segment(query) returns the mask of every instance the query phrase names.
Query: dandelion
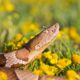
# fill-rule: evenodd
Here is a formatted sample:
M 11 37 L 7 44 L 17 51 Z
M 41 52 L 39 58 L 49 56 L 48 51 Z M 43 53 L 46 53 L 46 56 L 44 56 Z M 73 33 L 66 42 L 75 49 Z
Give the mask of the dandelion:
M 33 23 L 27 22 L 26 24 L 26 22 L 22 24 L 21 29 L 22 33 L 25 34 L 29 32 L 37 32 L 41 29 L 39 29 L 39 25 L 35 23 Z
M 4 2 L 3 6 L 5 12 L 6 11 L 10 12 L 14 11 L 15 8 L 13 4 L 9 1 L 5 2 Z
M 46 51 L 48 52 L 44 52 L 43 56 L 48 59 L 49 59 L 50 63 L 52 64 L 56 64 L 58 60 L 58 55 L 55 53 L 51 53 L 51 51 Z
M 46 58 L 51 59 L 52 59 L 51 51 L 46 51 L 48 52 L 44 52 L 43 56 Z
M 76 54 L 73 54 L 72 56 L 72 60 L 75 64 L 76 63 L 80 64 L 80 55 Z
M 17 47 L 21 47 L 23 43 L 23 41 L 21 41 L 17 43 Z
M 73 70 L 68 70 L 66 74 L 66 75 L 68 79 L 69 80 L 73 80 L 80 79 L 80 76 Z
M 30 27 L 31 30 L 36 32 L 39 31 L 39 27 L 38 24 L 31 24 Z
M 42 70 L 38 69 L 36 70 L 34 70 L 33 73 L 37 75 L 42 75 Z
M 69 34 L 72 39 L 75 39 L 77 35 L 77 32 L 75 28 L 70 28 L 69 30 Z
M 57 39 L 59 39 L 63 36 L 62 35 L 60 31 L 57 37 Z
M 17 47 L 20 48 L 29 41 L 28 40 L 28 39 L 24 37 L 20 39 L 21 40 L 17 42 Z
M 61 69 L 62 69 L 66 67 L 71 64 L 71 60 L 66 58 L 64 58 L 59 60 L 58 59 L 57 66 Z
M 46 74 L 52 76 L 56 75 L 55 74 L 58 70 L 55 66 L 51 66 L 47 65 L 42 62 L 41 61 L 40 69 Z
M 58 56 L 55 52 L 53 55 L 52 53 L 52 59 L 50 61 L 51 64 L 56 64 L 58 61 Z
M 7 73 L 5 73 L 1 71 L 0 72 L 0 80 L 8 80 L 8 78 L 6 74 Z
M 63 36 L 67 39 L 69 39 L 68 33 L 69 29 L 67 28 L 62 28 L 64 29 L 60 31 L 57 37 L 57 39 L 61 39 Z
M 71 28 L 70 30 L 69 28 L 69 34 L 70 36 L 75 42 L 80 43 L 80 36 L 75 28 Z
M 22 34 L 18 33 L 17 35 L 16 33 L 15 40 L 16 41 L 22 40 L 20 39 L 23 37 Z
M 57 39 L 59 39 L 66 33 L 63 31 L 64 30 L 60 31 L 57 37 Z

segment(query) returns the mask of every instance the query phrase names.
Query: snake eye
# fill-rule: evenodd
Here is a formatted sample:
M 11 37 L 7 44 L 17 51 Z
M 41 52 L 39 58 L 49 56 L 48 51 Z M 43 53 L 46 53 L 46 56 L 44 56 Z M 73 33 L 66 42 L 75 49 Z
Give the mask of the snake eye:
M 51 31 L 54 32 L 54 30 Z

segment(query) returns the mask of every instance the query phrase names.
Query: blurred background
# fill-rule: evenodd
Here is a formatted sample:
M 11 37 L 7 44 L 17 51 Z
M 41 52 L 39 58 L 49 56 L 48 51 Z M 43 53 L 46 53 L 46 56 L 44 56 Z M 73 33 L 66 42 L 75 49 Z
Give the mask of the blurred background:
M 80 42 L 80 33 L 79 35 L 80 31 L 80 0 L 0 0 L 0 47 L 1 47 L 0 49 L 2 50 L 2 46 L 7 42 L 13 39 L 14 39 L 15 35 L 17 35 L 17 39 L 19 37 L 20 39 L 23 35 L 24 36 L 27 38 L 25 39 L 24 40 L 26 44 L 27 40 L 28 39 L 29 39 L 33 37 L 42 30 L 51 25 L 57 22 L 61 25 L 60 29 L 65 29 L 63 28 L 67 29 L 63 31 L 65 31 L 65 33 L 68 28 L 70 31 L 71 38 L 76 39 L 75 41 L 79 44 Z M 9 45 L 12 45 L 10 42 Z

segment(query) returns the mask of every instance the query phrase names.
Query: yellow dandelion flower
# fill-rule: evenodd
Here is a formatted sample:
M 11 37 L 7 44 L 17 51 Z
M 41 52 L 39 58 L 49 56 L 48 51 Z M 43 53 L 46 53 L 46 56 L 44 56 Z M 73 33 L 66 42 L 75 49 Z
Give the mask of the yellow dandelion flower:
M 33 73 L 37 75 L 42 75 L 42 70 L 38 69 L 39 70 L 34 70 Z
M 56 64 L 58 60 L 58 56 L 55 52 L 53 55 L 52 53 L 52 59 L 49 61 L 53 64 Z
M 63 36 L 62 35 L 59 31 L 58 37 L 57 35 L 57 39 L 59 39 Z
M 47 70 L 49 66 L 44 64 L 41 60 L 40 63 L 40 67 L 43 71 L 44 69 Z
M 26 22 L 22 24 L 21 29 L 22 33 L 25 34 L 29 32 L 33 32 L 31 31 L 36 32 L 37 32 L 41 29 L 39 29 L 39 25 L 35 23 Z
M 10 12 L 14 11 L 15 8 L 13 4 L 9 1 L 5 2 L 4 1 L 3 8 L 4 6 L 4 11 L 6 11 Z
M 68 33 L 69 29 L 66 25 L 65 28 L 63 28 L 64 33 Z
M 68 28 L 63 28 L 59 33 L 57 37 L 57 39 L 59 39 L 64 36 L 66 39 L 69 39 L 69 36 L 67 35 L 69 30 Z
M 36 32 L 39 31 L 39 25 L 37 24 L 31 24 L 30 27 L 31 30 Z
M 46 58 L 51 59 L 52 59 L 51 51 L 46 51 L 48 52 L 44 52 L 43 56 Z
M 69 80 L 73 79 L 72 80 L 80 79 L 80 76 L 73 70 L 68 70 L 66 74 L 66 75 Z
M 77 35 L 77 32 L 75 28 L 70 28 L 69 30 L 69 34 L 72 39 L 75 39 Z
M 18 33 L 15 37 L 15 41 L 18 41 L 23 37 L 22 34 Z
M 57 37 L 57 39 L 59 39 L 66 33 L 63 31 L 64 30 L 60 31 Z
M 80 43 L 80 36 L 75 28 L 74 29 L 73 27 L 69 29 L 69 34 L 72 39 L 76 41 L 74 42 Z
M 68 58 L 65 58 L 58 60 L 57 65 L 60 69 L 62 69 L 66 67 L 71 64 L 71 60 L 67 59 Z
M 76 54 L 73 54 L 72 56 L 72 60 L 75 64 L 76 63 L 80 64 L 80 55 Z
M 46 74 L 51 76 L 55 75 L 55 73 L 59 70 L 54 66 L 50 66 L 45 64 L 41 62 L 40 69 Z
M 0 80 L 8 80 L 8 78 L 6 74 L 7 73 L 5 73 L 1 71 L 0 72 Z
M 58 55 L 55 53 L 51 53 L 51 51 L 47 51 L 46 53 L 45 51 L 43 55 L 44 57 L 49 59 L 51 64 L 56 64 L 58 60 Z
M 45 72 L 47 75 L 54 76 L 57 71 L 57 68 L 53 66 L 49 66 L 47 70 Z
M 31 30 L 29 29 L 30 23 L 26 22 L 24 22 L 21 26 L 21 30 L 23 34 L 25 34 L 29 32 Z
M 17 47 L 21 47 L 23 43 L 24 42 L 18 42 L 17 45 Z

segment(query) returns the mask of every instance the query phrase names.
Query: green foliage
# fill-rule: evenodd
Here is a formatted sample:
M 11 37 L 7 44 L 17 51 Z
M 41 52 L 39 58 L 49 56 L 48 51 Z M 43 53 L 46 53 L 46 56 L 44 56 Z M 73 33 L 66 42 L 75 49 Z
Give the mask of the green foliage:
M 39 68 L 40 64 L 40 62 L 37 58 L 36 60 L 28 65 L 28 69 L 32 71 L 33 71 Z

